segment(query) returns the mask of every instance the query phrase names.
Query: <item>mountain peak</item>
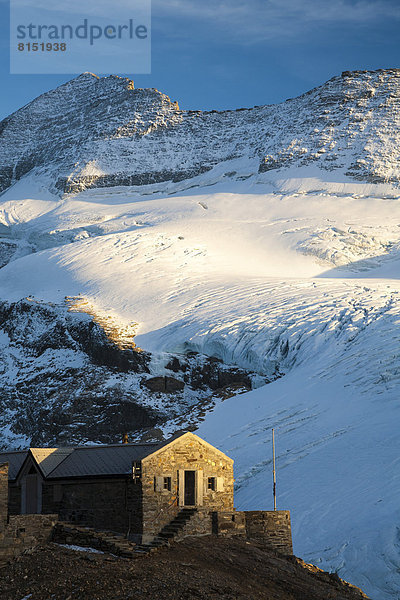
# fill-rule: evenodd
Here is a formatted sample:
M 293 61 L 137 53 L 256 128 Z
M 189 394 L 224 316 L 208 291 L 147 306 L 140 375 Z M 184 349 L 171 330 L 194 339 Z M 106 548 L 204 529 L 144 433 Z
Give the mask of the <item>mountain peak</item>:
M 156 89 L 135 89 L 133 80 L 115 75 L 101 77 L 87 72 L 38 98 L 0 123 L 1 146 L 0 165 L 0 191 L 5 189 L 34 168 L 48 172 L 57 189 L 66 192 L 97 186 L 134 185 L 188 179 L 212 169 L 218 164 L 230 161 L 227 171 L 232 172 L 232 160 L 240 171 L 240 164 L 253 166 L 253 174 L 313 163 L 329 171 L 340 169 L 348 176 L 370 182 L 400 182 L 400 169 L 396 159 L 399 142 L 400 114 L 398 105 L 400 94 L 400 69 L 379 69 L 375 71 L 346 71 L 307 93 L 282 104 L 229 111 L 181 111 L 177 103 Z
M 114 89 L 118 87 L 122 89 L 131 90 L 135 89 L 133 80 L 113 74 L 101 77 L 91 72 L 84 72 L 62 85 L 54 91 L 61 90 L 65 87 L 71 87 L 71 86 L 79 88 L 82 84 L 86 84 L 107 89 L 108 88 Z
M 88 71 L 86 71 L 77 76 L 75 79 L 79 80 L 80 79 L 87 78 L 92 79 L 90 78 L 100 79 L 100 77 L 93 73 Z

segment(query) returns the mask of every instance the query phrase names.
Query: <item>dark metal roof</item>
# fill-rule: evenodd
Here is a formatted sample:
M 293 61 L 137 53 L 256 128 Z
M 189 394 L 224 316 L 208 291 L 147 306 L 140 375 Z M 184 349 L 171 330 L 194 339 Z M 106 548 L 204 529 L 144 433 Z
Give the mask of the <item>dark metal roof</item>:
M 15 480 L 26 458 L 30 452 L 45 478 L 59 478 L 122 475 L 131 473 L 132 461 L 139 461 L 164 445 L 159 443 L 145 444 L 124 444 L 105 446 L 90 446 L 62 448 L 33 448 L 23 451 L 0 453 L 0 464 L 9 462 L 9 480 Z
M 121 444 L 113 446 L 104 446 L 82 447 L 74 448 L 72 452 L 57 466 L 47 476 L 50 478 L 61 478 L 93 476 L 120 475 L 130 474 L 132 467 L 132 462 L 141 460 L 145 457 L 151 454 L 160 447 L 160 444 Z
M 10 480 L 14 480 L 16 477 L 28 453 L 28 449 L 23 451 L 7 452 L 0 452 L 0 464 L 4 463 L 8 463 L 9 467 L 8 476 Z
M 86 446 L 55 448 L 33 448 L 24 451 L 0 453 L 0 463 L 9 462 L 9 480 L 15 480 L 19 474 L 28 454 L 38 466 L 45 479 L 62 479 L 81 477 L 121 476 L 131 474 L 133 461 L 140 461 L 184 435 L 198 437 L 194 434 L 181 432 L 161 443 L 146 443 Z M 214 447 L 215 451 L 222 453 Z M 208 444 L 202 439 L 202 443 Z
M 68 448 L 31 448 L 30 451 L 34 459 L 38 465 L 44 477 L 46 477 L 68 456 L 74 451 L 74 447 Z

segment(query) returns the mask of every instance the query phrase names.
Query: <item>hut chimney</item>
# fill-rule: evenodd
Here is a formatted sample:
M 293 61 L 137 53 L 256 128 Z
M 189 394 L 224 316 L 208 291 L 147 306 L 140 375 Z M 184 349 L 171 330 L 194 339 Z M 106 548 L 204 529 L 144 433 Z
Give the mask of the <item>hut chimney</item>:
M 122 444 L 128 444 L 128 434 L 126 433 L 124 433 L 122 437 Z

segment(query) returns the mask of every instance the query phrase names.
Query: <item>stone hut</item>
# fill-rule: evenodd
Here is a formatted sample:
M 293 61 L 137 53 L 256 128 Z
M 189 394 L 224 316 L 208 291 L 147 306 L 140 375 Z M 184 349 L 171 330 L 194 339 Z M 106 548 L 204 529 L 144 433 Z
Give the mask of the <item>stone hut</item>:
M 8 515 L 25 514 L 57 514 L 60 520 L 98 529 L 119 532 L 136 541 L 146 542 L 163 532 L 174 531 L 174 537 L 181 535 L 244 535 L 251 530 L 253 537 L 267 539 L 283 552 L 291 553 L 290 517 L 288 511 L 255 511 L 247 513 L 235 510 L 233 494 L 233 460 L 193 433 L 185 433 L 161 444 L 124 444 L 101 446 L 88 446 L 64 448 L 31 448 L 27 451 L 0 453 L 0 463 L 9 463 Z M 171 523 L 179 525 L 179 531 L 170 527 Z

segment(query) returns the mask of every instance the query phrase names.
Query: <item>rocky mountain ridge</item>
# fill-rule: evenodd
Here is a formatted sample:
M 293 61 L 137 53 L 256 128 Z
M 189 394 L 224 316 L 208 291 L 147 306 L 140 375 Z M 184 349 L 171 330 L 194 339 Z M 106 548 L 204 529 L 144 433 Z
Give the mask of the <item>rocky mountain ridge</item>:
M 225 170 L 226 177 L 235 178 L 272 170 L 315 163 L 329 171 L 341 169 L 352 177 L 371 182 L 389 181 L 397 184 L 400 177 L 398 158 L 398 132 L 400 124 L 400 69 L 382 69 L 375 71 L 345 72 L 303 95 L 280 104 L 233 111 L 183 111 L 164 94 L 155 89 L 135 89 L 131 80 L 114 76 L 99 78 L 91 73 L 85 73 L 54 90 L 44 94 L 0 122 L 0 192 L 28 173 L 36 173 L 48 177 L 48 185 L 60 193 L 75 192 L 91 187 L 134 186 L 186 180 L 211 171 L 217 166 Z

